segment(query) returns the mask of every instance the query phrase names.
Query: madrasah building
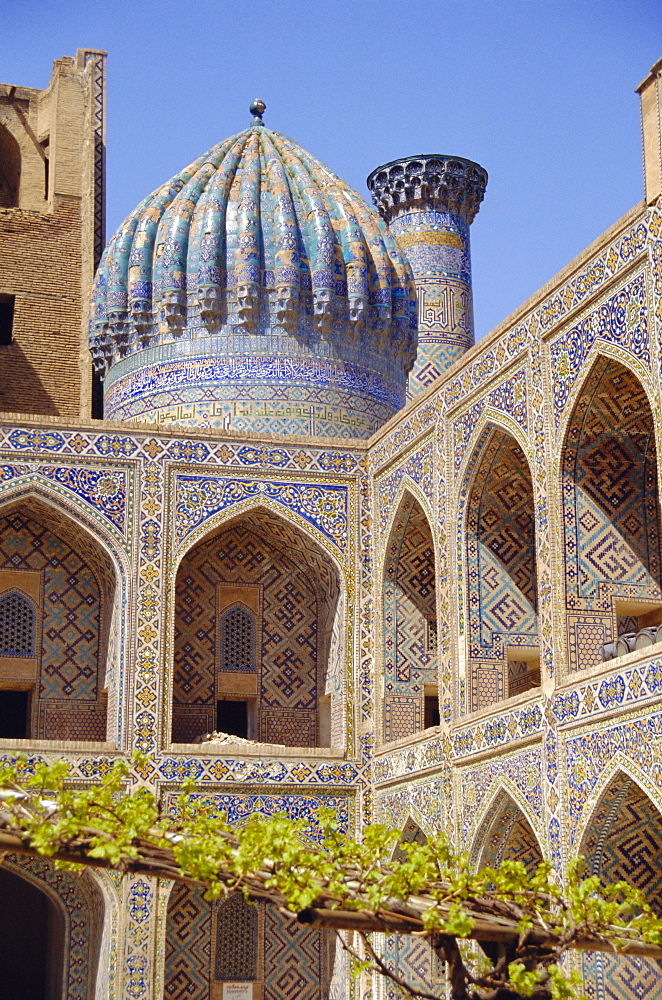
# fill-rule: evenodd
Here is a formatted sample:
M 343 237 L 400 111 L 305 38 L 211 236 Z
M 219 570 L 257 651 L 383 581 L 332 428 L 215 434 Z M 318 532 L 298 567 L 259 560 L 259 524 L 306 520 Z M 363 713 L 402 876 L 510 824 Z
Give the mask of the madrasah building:
M 320 806 L 332 806 L 348 834 L 375 819 L 401 829 L 408 840 L 446 829 L 477 866 L 512 857 L 530 865 L 548 856 L 559 871 L 579 852 L 606 882 L 624 877 L 659 904 L 662 897 L 662 565 L 660 497 L 662 309 L 661 60 L 640 85 L 645 198 L 490 334 L 474 345 L 469 229 L 484 196 L 488 174 L 475 162 L 448 155 L 413 156 L 378 167 L 367 179 L 375 209 L 312 155 L 263 123 L 264 104 L 255 101 L 245 129 L 209 150 L 141 202 L 104 248 L 105 52 L 82 50 L 57 62 L 46 90 L 0 85 L 0 758 L 65 759 L 77 784 L 92 783 L 136 747 L 152 758 L 131 772 L 174 810 L 181 779 L 192 776 L 200 796 L 239 825 L 256 812 L 301 818 L 314 839 Z M 239 895 L 212 906 L 188 886 L 109 872 L 57 871 L 50 862 L 9 856 L 0 869 L 2 976 L 12 1000 L 388 1000 L 391 987 L 363 979 L 351 986 L 334 942 L 263 905 L 248 906 Z M 662 995 L 661 971 L 644 961 L 589 954 L 577 958 L 591 1000 L 651 1000 Z M 443 973 L 417 938 L 385 939 L 388 956 L 429 987 L 443 991 Z

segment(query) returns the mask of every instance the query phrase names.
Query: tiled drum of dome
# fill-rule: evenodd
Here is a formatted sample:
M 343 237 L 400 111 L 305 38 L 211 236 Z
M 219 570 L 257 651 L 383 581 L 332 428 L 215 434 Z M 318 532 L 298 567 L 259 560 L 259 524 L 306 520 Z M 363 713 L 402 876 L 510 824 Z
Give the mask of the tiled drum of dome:
M 506 665 L 505 646 L 521 645 L 531 649 L 537 647 L 537 593 L 533 488 L 528 464 L 518 443 L 505 431 L 494 431 L 484 446 L 468 501 L 466 521 L 467 585 L 470 659 L 471 663 L 471 709 L 476 710 L 487 706 L 507 694 L 504 674 Z M 518 676 L 522 668 L 516 672 L 513 666 L 513 678 L 522 687 L 526 687 Z
M 592 820 L 581 850 L 586 857 L 590 872 L 599 876 L 603 885 L 623 880 L 641 890 L 657 914 L 662 914 L 662 816 L 642 790 L 628 777 L 621 775 L 614 780 L 606 791 Z M 619 958 L 606 954 L 591 952 L 583 956 L 585 988 L 589 1000 L 657 1000 L 662 994 L 662 972 L 656 964 L 637 957 Z
M 211 540 L 200 543 L 182 560 L 177 579 L 175 617 L 175 667 L 173 713 L 173 741 L 190 742 L 202 734 L 193 730 L 205 712 L 213 719 L 217 646 L 216 587 L 221 583 L 258 584 L 262 589 L 262 643 L 259 659 L 260 688 L 259 709 L 259 737 L 262 741 L 299 746 L 314 746 L 316 741 L 318 630 L 318 610 L 315 590 L 306 573 L 279 550 L 244 525 L 237 525 Z
M 428 521 L 419 503 L 407 495 L 402 503 L 391 533 L 385 571 L 384 594 L 385 685 L 384 708 L 384 739 L 390 740 L 409 735 L 424 728 L 423 707 L 425 683 L 435 685 L 437 681 L 437 661 L 435 653 L 428 648 L 428 624 L 436 624 L 434 544 Z
M 614 361 L 600 359 L 593 367 L 576 404 L 567 430 L 563 461 L 563 506 L 565 533 L 568 634 L 570 669 L 578 670 L 593 666 L 600 661 L 600 646 L 613 639 L 613 600 L 641 599 L 659 602 L 662 598 L 660 512 L 657 484 L 657 462 L 653 419 L 644 389 L 632 373 Z
M 41 660 L 37 696 L 37 737 L 45 739 L 71 739 L 104 740 L 106 731 L 106 711 L 98 687 L 99 636 L 101 613 L 101 596 L 96 576 L 89 564 L 71 546 L 36 520 L 14 512 L 0 519 L 0 568 L 20 573 L 21 569 L 43 573 L 42 627 L 37 652 Z

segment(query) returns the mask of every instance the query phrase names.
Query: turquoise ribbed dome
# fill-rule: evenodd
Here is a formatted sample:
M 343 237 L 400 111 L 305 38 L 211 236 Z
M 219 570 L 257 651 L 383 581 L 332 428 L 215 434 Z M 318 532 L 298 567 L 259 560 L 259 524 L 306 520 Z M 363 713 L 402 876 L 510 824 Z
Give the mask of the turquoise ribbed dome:
M 151 405 L 139 406 L 135 377 L 143 361 L 151 365 L 178 358 L 319 359 L 331 364 L 357 366 L 379 382 L 387 409 L 373 420 L 373 429 L 403 404 L 406 376 L 413 364 L 416 348 L 415 293 L 408 268 L 376 213 L 339 177 L 289 139 L 257 123 L 216 146 L 144 200 L 117 230 L 105 251 L 97 272 L 89 342 L 96 368 L 106 374 L 106 414 L 120 419 L 154 419 Z M 128 397 L 124 380 L 121 401 L 110 386 L 127 373 L 134 373 Z M 152 372 L 149 395 L 159 390 Z M 226 392 L 215 398 L 229 400 L 233 394 Z

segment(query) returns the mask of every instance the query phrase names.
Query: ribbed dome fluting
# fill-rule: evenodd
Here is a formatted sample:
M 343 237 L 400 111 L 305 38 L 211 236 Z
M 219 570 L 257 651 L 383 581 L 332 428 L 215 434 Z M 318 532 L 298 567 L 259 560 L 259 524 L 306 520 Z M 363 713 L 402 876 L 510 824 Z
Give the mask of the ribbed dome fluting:
M 368 436 L 404 403 L 406 379 L 416 354 L 416 304 L 410 271 L 376 213 L 329 169 L 285 137 L 258 123 L 216 146 L 144 200 L 119 228 L 105 251 L 96 276 L 90 338 L 95 366 L 105 374 L 105 415 L 114 419 L 146 420 L 318 436 Z

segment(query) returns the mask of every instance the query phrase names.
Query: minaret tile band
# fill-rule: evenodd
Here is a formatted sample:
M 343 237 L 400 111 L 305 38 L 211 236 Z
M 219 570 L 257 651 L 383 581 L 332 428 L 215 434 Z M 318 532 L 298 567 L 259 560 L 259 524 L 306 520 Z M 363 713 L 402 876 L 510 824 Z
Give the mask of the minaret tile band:
M 473 309 L 469 228 L 480 206 L 488 179 L 486 171 L 475 162 L 455 157 L 431 155 L 400 159 L 379 167 L 369 175 L 367 182 L 374 201 L 398 247 L 406 257 L 413 271 L 418 303 L 418 356 L 409 379 L 409 393 L 413 395 L 425 388 L 474 344 Z

